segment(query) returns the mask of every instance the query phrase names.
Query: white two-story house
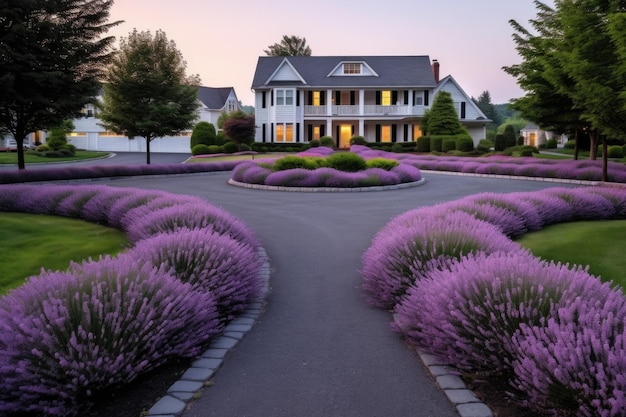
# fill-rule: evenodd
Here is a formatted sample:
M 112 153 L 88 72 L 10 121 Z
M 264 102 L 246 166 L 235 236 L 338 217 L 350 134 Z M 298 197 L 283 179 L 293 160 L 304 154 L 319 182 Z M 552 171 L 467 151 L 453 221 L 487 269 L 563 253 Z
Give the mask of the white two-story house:
M 132 139 L 104 129 L 98 116 L 98 109 L 92 104 L 87 104 L 83 110 L 84 116 L 73 121 L 75 129 L 67 136 L 68 142 L 80 149 L 99 151 L 120 152 L 125 151 L 144 152 L 146 145 L 145 140 L 141 138 Z M 217 128 L 217 121 L 221 114 L 241 110 L 241 106 L 233 87 L 216 88 L 200 86 L 198 90 L 198 118 L 196 122 L 205 121 L 211 123 Z M 192 131 L 188 130 L 177 136 L 162 137 L 154 139 L 151 143 L 151 152 L 190 153 L 190 139 Z
M 490 121 L 450 75 L 440 80 L 439 73 L 439 63 L 435 60 L 431 63 L 429 56 L 306 56 L 274 57 L 259 57 L 252 85 L 255 95 L 256 142 L 305 142 L 325 136 L 332 136 L 340 148 L 349 148 L 349 139 L 354 136 L 362 136 L 369 142 L 414 142 L 422 135 L 419 125 L 424 113 L 432 104 L 434 98 L 440 90 L 451 93 L 460 121 L 469 131 L 475 143 L 486 137 L 486 126 Z

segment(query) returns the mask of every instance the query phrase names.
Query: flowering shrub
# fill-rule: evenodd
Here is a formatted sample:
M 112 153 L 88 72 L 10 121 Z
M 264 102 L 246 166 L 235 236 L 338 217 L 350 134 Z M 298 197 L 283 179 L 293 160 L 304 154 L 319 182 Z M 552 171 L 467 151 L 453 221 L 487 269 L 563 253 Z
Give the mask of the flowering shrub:
M 591 298 L 598 293 L 605 293 L 611 289 L 579 267 L 570 269 L 565 265 L 542 262 L 525 251 L 489 254 L 480 253 L 462 259 L 445 270 L 432 270 L 429 277 L 410 289 L 407 296 L 395 310 L 395 327 L 404 332 L 411 342 L 445 359 L 461 370 L 488 375 L 512 373 L 512 361 L 516 352 L 512 345 L 512 338 L 522 324 L 532 326 L 551 316 L 559 305 L 567 305 L 583 294 Z
M 525 251 L 500 244 L 502 251 L 463 250 L 461 255 L 442 260 L 438 251 L 429 252 L 415 245 L 439 224 L 452 223 L 455 215 L 474 216 L 497 229 L 492 238 L 483 232 L 482 239 L 491 243 L 512 236 L 550 224 L 577 219 L 600 219 L 623 218 L 626 214 L 626 188 L 615 186 L 572 188 L 555 187 L 536 192 L 501 195 L 485 193 L 431 207 L 411 210 L 391 220 L 376 236 L 363 257 L 363 284 L 370 301 L 375 305 L 394 310 L 394 328 L 404 334 L 410 343 L 443 358 L 460 370 L 471 374 L 504 376 L 509 379 L 511 392 L 519 403 L 547 415 L 622 416 L 626 413 L 626 351 L 624 341 L 626 322 L 626 298 L 623 293 L 589 274 L 585 269 L 540 261 Z M 446 237 L 445 241 L 454 247 L 477 245 Z M 463 223 L 454 227 L 464 232 Z M 430 242 L 425 248 L 435 248 Z M 544 169 L 539 163 L 535 170 Z
M 259 245 L 252 232 L 238 219 L 196 197 L 174 195 L 165 192 L 91 185 L 0 185 L 0 210 L 63 215 L 85 219 L 131 231 L 137 247 L 117 258 L 104 258 L 72 265 L 67 272 L 45 272 L 0 299 L 0 414 L 67 416 L 77 415 L 94 393 L 105 388 L 130 382 L 140 374 L 162 364 L 173 357 L 194 357 L 211 337 L 221 331 L 225 321 L 244 308 L 259 292 L 258 270 L 262 261 L 255 252 Z
M 237 241 L 228 236 L 222 235 L 210 229 L 180 229 L 172 233 L 161 233 L 141 241 L 128 253 L 132 258 L 145 260 L 156 267 L 161 266 L 169 270 L 180 280 L 191 284 L 195 290 L 211 293 L 215 298 L 221 321 L 230 321 L 235 313 L 242 311 L 259 293 L 258 273 L 261 263 L 254 248 L 245 243 Z
M 510 240 L 491 224 L 477 219 L 466 213 L 458 211 L 442 215 L 433 210 L 422 210 L 411 225 L 394 224 L 395 227 L 387 227 L 376 236 L 372 244 L 363 256 L 363 268 L 361 272 L 364 281 L 363 288 L 368 295 L 368 300 L 375 306 L 391 309 L 395 307 L 409 287 L 428 276 L 434 269 L 447 269 L 450 263 L 466 255 L 479 252 L 492 253 L 498 251 L 519 251 L 519 245 Z
M 192 286 L 172 277 L 164 270 L 126 256 L 106 258 L 72 265 L 67 272 L 46 272 L 0 299 L 0 412 L 27 412 L 39 415 L 63 416 L 76 415 L 83 404 L 100 389 L 131 381 L 140 374 L 156 367 L 175 356 L 193 357 L 198 354 L 202 345 L 220 329 L 214 299 L 210 293 L 194 291 Z

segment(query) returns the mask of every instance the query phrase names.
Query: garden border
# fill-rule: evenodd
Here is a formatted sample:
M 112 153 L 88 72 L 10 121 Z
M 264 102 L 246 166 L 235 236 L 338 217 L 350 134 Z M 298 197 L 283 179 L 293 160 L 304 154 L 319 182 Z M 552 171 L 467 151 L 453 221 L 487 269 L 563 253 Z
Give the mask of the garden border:
M 234 180 L 230 177 L 228 184 L 244 188 L 275 191 L 298 192 L 326 192 L 330 193 L 343 192 L 364 192 L 381 191 L 401 189 L 411 188 L 425 184 L 426 180 L 423 178 L 418 181 L 392 185 L 380 186 L 358 187 L 300 187 L 274 186 L 259 184 L 255 184 L 240 182 Z

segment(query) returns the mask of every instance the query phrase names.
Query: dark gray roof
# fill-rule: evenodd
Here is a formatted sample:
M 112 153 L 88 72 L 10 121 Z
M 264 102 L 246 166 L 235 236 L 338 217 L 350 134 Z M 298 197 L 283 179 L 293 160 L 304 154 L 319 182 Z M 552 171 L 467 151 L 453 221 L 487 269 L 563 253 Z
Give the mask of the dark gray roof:
M 300 82 L 271 82 L 266 84 L 272 75 L 286 58 L 304 80 L 307 86 L 312 88 L 321 87 L 327 87 L 331 88 L 346 87 L 364 88 L 371 87 L 425 87 L 430 88 L 436 86 L 429 56 L 301 56 L 279 57 L 261 56 L 258 60 L 252 86 L 253 90 L 288 84 L 301 87 L 304 85 Z M 364 62 L 379 76 L 347 76 L 327 77 L 341 62 Z
M 225 105 L 228 98 L 230 94 L 234 87 L 217 88 L 200 86 L 198 89 L 198 99 L 208 108 L 217 110 L 222 109 Z

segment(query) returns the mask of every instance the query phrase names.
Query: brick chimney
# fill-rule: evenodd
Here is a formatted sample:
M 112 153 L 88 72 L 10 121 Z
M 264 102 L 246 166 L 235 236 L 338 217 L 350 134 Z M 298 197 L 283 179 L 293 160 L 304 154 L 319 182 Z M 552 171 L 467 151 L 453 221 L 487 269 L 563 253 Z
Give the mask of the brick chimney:
M 439 84 L 440 80 L 440 65 L 436 58 L 435 60 L 434 58 L 432 65 L 432 69 L 436 84 Z

